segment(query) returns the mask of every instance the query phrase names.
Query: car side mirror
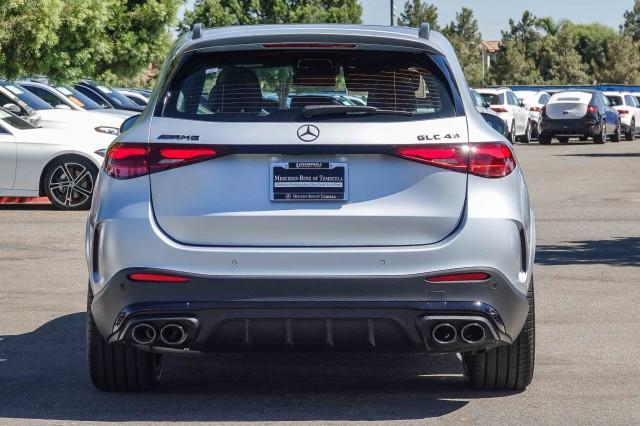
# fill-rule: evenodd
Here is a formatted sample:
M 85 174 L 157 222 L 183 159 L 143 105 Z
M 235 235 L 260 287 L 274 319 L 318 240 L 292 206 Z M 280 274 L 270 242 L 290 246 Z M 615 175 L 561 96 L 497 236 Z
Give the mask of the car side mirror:
M 519 101 L 519 106 L 521 107 L 525 107 L 525 105 L 523 101 Z
M 120 132 L 121 134 L 131 128 L 135 123 L 140 116 L 140 114 L 136 114 L 136 115 L 131 116 L 124 120 L 120 127 Z
M 55 106 L 55 109 L 64 110 L 71 110 L 71 109 L 68 105 L 64 104 L 59 104 Z
M 483 107 L 486 108 L 490 108 L 491 104 L 487 101 L 483 101 L 482 104 Z
M 22 109 L 17 105 L 13 103 L 8 103 L 4 105 L 3 104 L 3 108 L 8 111 L 14 114 L 18 115 L 22 114 Z
M 487 113 L 481 113 L 485 121 L 496 131 L 502 135 L 506 137 L 508 133 L 506 125 L 502 119 L 494 115 Z

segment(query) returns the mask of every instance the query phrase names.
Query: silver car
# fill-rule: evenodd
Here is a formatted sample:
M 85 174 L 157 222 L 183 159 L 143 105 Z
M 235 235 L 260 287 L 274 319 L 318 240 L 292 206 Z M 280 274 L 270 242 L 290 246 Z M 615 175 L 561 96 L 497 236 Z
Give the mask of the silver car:
M 534 219 L 521 169 L 507 140 L 487 125 L 474 106 L 459 63 L 449 42 L 425 24 L 420 29 L 341 25 L 283 25 L 202 29 L 199 25 L 174 45 L 145 111 L 123 123 L 123 132 L 108 150 L 98 181 L 85 235 L 89 272 L 87 343 L 90 375 L 95 386 L 103 390 L 124 391 L 150 389 L 159 379 L 166 354 L 249 352 L 389 352 L 460 353 L 469 386 L 485 389 L 523 389 L 531 382 L 534 364 L 534 299 L 532 269 L 535 247 Z M 325 97 L 295 95 L 336 91 L 365 100 L 365 105 L 339 105 Z

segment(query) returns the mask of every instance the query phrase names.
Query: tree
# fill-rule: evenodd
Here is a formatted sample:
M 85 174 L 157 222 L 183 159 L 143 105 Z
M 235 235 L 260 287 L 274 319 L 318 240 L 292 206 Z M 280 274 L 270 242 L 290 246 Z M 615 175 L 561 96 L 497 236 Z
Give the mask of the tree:
M 624 33 L 616 36 L 609 41 L 607 48 L 606 61 L 600 71 L 599 78 L 600 82 L 623 84 L 640 84 L 640 47 L 639 42 L 633 40 L 632 34 Z
M 461 11 L 456 14 L 456 19 L 443 28 L 442 32 L 449 40 L 455 50 L 464 72 L 466 78 L 470 85 L 475 86 L 479 86 L 484 84 L 484 78 L 482 66 L 481 45 L 482 38 L 478 27 L 478 23 L 473 14 L 473 10 L 463 7 Z
M 206 27 L 215 27 L 231 25 L 266 24 L 295 23 L 361 23 L 362 7 L 357 0 L 196 0 L 194 8 L 186 12 L 178 27 L 179 33 L 185 33 L 191 30 L 195 23 L 200 22 Z
M 549 55 L 548 62 L 549 66 L 546 72 L 546 81 L 551 84 L 585 84 L 590 83 L 587 73 L 588 67 L 582 60 L 582 58 L 575 48 L 576 44 L 575 33 L 573 27 L 570 23 L 564 23 L 555 36 L 549 36 L 551 39 L 552 48 L 547 50 Z
M 542 78 L 537 66 L 540 61 L 540 55 L 543 45 L 543 38 L 537 28 L 538 20 L 531 12 L 525 11 L 520 21 L 516 22 L 511 19 L 509 21 L 509 31 L 503 31 L 500 51 L 498 53 L 494 65 L 491 70 L 492 80 L 497 84 L 532 84 L 541 82 Z
M 588 65 L 588 73 L 591 77 L 591 81 L 595 79 L 600 80 L 599 76 L 601 71 L 605 66 L 607 58 L 607 51 L 611 40 L 616 38 L 617 34 L 615 30 L 607 26 L 600 24 L 595 23 L 591 24 L 575 24 L 573 27 L 576 39 L 576 49 L 582 58 L 582 62 Z
M 622 32 L 626 34 L 631 36 L 634 41 L 640 41 L 640 0 L 635 0 L 634 5 L 632 9 L 624 12 L 624 22 L 621 27 Z
M 438 20 L 438 13 L 437 8 L 435 5 L 424 3 L 420 0 L 407 0 L 404 5 L 404 9 L 397 21 L 398 25 L 413 27 L 419 27 L 423 23 L 429 23 L 432 29 L 437 30 L 439 29 Z
M 169 25 L 173 23 L 178 8 L 183 0 L 1 0 L 0 5 L 0 47 L 0 74 L 8 78 L 32 75 L 47 75 L 52 81 L 63 82 L 76 80 L 82 77 L 90 77 L 110 82 L 133 77 L 139 74 L 151 64 L 162 60 L 170 43 Z

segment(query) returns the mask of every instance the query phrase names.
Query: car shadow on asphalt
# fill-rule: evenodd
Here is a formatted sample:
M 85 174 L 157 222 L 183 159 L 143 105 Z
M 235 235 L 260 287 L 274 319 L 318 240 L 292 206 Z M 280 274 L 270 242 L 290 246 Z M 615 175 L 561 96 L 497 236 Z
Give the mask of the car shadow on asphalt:
M 539 264 L 548 265 L 576 265 L 605 264 L 615 266 L 640 266 L 640 237 L 623 237 L 604 240 L 591 240 L 568 242 L 563 244 L 553 245 L 538 245 L 536 251 L 535 263 Z
M 594 153 L 574 154 L 570 154 L 558 155 L 556 156 L 577 157 L 581 157 L 602 158 L 626 158 L 624 157 L 633 158 L 640 157 L 640 153 L 636 152 L 630 152 L 628 153 Z
M 40 210 L 45 211 L 49 210 L 52 211 L 56 209 L 50 204 L 0 204 L 0 211 L 5 210 L 11 210 L 32 211 L 36 211 Z
M 428 356 L 422 355 L 332 355 L 265 355 L 210 357 L 174 357 L 167 360 L 163 381 L 155 392 L 118 394 L 101 392 L 93 388 L 89 381 L 86 365 L 84 341 L 84 313 L 75 313 L 56 318 L 30 333 L 0 337 L 0 418 L 66 421 L 242 421 L 250 422 L 291 421 L 412 420 L 439 417 L 463 408 L 471 399 L 506 396 L 514 394 L 470 391 L 464 386 L 459 359 L 453 355 Z

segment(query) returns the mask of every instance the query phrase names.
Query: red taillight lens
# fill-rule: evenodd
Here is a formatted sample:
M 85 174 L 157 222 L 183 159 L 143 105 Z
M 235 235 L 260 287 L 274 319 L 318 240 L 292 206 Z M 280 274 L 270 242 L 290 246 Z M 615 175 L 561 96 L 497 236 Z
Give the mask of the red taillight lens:
M 620 109 L 619 108 L 618 113 L 622 115 L 624 114 L 628 114 L 629 112 L 628 110 Z
M 107 151 L 104 163 L 104 170 L 111 176 L 118 179 L 127 179 L 162 171 L 222 156 L 220 149 L 216 147 L 203 145 L 161 144 L 136 144 L 116 143 L 111 145 Z
M 506 108 L 500 107 L 491 107 L 492 110 L 498 113 L 504 113 L 508 112 Z
M 588 105 L 587 112 L 590 113 L 597 113 L 597 107 L 596 107 L 592 105 L 590 105 L 589 107 Z
M 468 172 L 474 175 L 490 178 L 497 178 L 506 176 L 514 170 L 516 165 L 515 157 L 509 147 L 501 143 L 478 143 L 454 145 L 438 145 L 403 147 L 397 148 L 396 153 L 399 157 L 437 167 L 444 168 L 460 172 Z
M 536 106 L 532 107 L 530 107 L 530 111 L 535 112 L 540 112 L 541 110 L 541 108 Z
M 480 281 L 484 281 L 490 278 L 490 274 L 479 272 L 474 272 L 470 273 L 464 273 L 452 274 L 440 275 L 426 278 L 425 280 L 429 283 L 448 282 L 459 282 Z
M 399 147 L 396 152 L 398 156 L 407 159 L 438 167 L 465 172 L 467 171 L 467 153 L 468 149 L 466 145 L 434 145 L 431 146 Z
M 469 161 L 469 173 L 475 175 L 488 178 L 499 178 L 509 175 L 515 168 L 516 164 L 515 157 L 510 148 L 503 144 L 499 143 L 487 143 L 485 144 L 473 144 L 470 146 Z
M 181 283 L 188 282 L 191 280 L 187 277 L 171 274 L 149 273 L 133 273 L 128 275 L 128 278 L 133 281 L 142 282 L 160 282 Z

